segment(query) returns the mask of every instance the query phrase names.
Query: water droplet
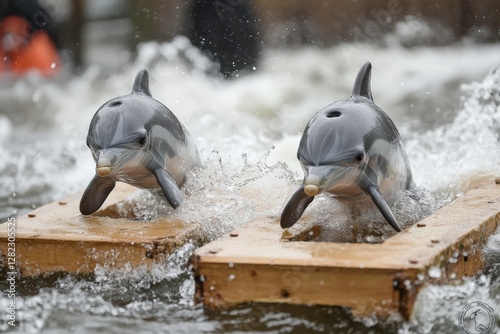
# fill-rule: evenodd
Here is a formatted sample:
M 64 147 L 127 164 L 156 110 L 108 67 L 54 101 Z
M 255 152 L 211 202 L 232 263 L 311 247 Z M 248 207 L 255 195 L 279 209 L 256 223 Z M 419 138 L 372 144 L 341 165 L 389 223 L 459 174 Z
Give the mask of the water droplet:
M 437 266 L 433 266 L 428 270 L 428 274 L 430 278 L 437 278 L 441 277 L 441 269 Z
M 228 265 L 231 269 L 232 268 L 234 267 L 234 263 L 233 262 L 229 262 Z
M 232 281 L 236 278 L 236 275 L 232 274 L 230 274 L 228 278 L 231 282 Z
M 16 197 L 17 195 L 14 191 L 12 194 L 12 197 Z
M 56 65 L 55 63 L 52 63 L 50 68 L 53 69 L 57 66 Z
M 201 281 L 199 282 L 205 282 L 206 279 L 205 276 L 201 275 L 203 276 L 200 276 L 199 280 Z
M 215 289 L 214 286 L 210 286 L 209 290 L 210 288 L 210 291 L 213 291 Z

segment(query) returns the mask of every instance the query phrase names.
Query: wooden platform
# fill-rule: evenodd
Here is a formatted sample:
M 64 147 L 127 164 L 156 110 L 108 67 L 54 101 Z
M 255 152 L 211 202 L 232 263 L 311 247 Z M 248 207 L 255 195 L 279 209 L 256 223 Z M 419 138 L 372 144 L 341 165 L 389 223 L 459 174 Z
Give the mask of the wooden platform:
M 16 269 L 20 270 L 23 277 L 60 271 L 75 273 L 83 273 L 92 272 L 97 265 L 118 268 L 129 264 L 133 266 L 146 265 L 165 260 L 168 255 L 191 239 L 195 242 L 205 240 L 198 224 L 167 220 L 168 217 L 146 222 L 118 217 L 116 205 L 138 189 L 119 182 L 116 187 L 96 215 L 82 216 L 78 210 L 81 192 L 66 199 L 43 206 L 26 215 L 16 218 Z M 0 224 L 0 252 L 7 255 L 7 224 Z
M 411 315 L 414 302 L 420 288 L 429 282 L 440 283 L 473 275 L 483 267 L 482 246 L 500 223 L 500 187 L 492 182 L 487 186 L 472 190 L 419 223 L 380 244 L 289 241 L 317 232 L 314 228 L 302 231 L 294 237 L 282 239 L 283 231 L 276 219 L 259 219 L 228 235 L 204 246 L 196 251 L 192 259 L 196 282 L 196 298 L 211 307 L 221 307 L 247 302 L 281 303 L 346 306 L 357 315 L 377 314 L 382 315 L 397 311 L 407 318 Z

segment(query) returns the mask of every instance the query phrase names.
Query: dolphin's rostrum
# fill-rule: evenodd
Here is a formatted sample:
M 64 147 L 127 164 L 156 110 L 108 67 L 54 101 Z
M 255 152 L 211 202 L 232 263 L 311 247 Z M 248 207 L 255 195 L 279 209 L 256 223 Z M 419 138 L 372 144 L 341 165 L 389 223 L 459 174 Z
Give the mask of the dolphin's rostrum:
M 80 204 L 80 210 L 82 214 L 87 215 L 97 211 L 115 186 L 115 182 L 120 181 L 142 188 L 161 188 L 168 202 L 173 208 L 177 208 L 183 200 L 183 194 L 180 188 L 184 183 L 187 172 L 200 164 L 200 160 L 197 148 L 189 133 L 170 110 L 152 97 L 149 87 L 148 72 L 142 69 L 136 76 L 131 94 L 115 98 L 105 103 L 96 113 L 91 121 L 87 138 L 87 144 L 91 151 L 96 164 L 96 174 L 83 194 Z
M 360 70 L 357 76 L 351 98 L 335 102 L 320 110 L 307 124 L 300 142 L 297 155 L 305 174 L 303 183 L 293 195 L 283 210 L 281 217 L 281 227 L 286 228 L 293 226 L 316 196 L 321 193 L 329 193 L 341 202 L 352 206 L 361 205 L 368 202 L 373 202 L 387 222 L 397 231 L 401 230 L 388 204 L 397 200 L 404 190 L 413 187 L 411 169 L 399 133 L 391 119 L 374 103 L 370 87 L 371 65 L 368 61 Z

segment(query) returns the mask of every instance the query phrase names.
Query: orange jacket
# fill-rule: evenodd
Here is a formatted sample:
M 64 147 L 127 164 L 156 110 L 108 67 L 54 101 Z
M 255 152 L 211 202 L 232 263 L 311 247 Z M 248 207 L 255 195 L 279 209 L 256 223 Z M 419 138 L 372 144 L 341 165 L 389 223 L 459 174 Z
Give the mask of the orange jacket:
M 46 31 L 42 30 L 33 31 L 26 20 L 18 16 L 11 15 L 3 19 L 0 23 L 0 72 L 12 72 L 18 75 L 21 75 L 31 70 L 37 70 L 46 75 L 53 75 L 57 73 L 61 65 L 61 61 L 56 47 Z

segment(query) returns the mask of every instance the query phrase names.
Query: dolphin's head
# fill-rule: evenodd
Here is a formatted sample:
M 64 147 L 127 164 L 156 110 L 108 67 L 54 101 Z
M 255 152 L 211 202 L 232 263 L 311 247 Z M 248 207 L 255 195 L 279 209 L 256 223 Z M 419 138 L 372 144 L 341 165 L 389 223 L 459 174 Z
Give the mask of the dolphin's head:
M 162 190 L 170 205 L 175 208 L 181 204 L 182 196 L 179 186 L 183 181 L 184 174 L 178 173 L 173 176 L 164 167 L 167 158 L 176 157 L 177 153 L 186 147 L 177 147 L 169 143 L 170 139 L 185 142 L 186 137 L 182 126 L 175 116 L 163 105 L 152 97 L 149 87 L 148 74 L 147 70 L 140 70 L 136 76 L 131 93 L 107 101 L 96 113 L 91 121 L 86 141 L 96 163 L 96 174 L 83 194 L 80 204 L 80 212 L 85 215 L 93 213 L 99 209 L 115 186 L 116 181 L 120 181 L 141 187 L 149 188 L 159 186 Z M 171 169 L 175 172 L 183 168 L 181 158 L 173 162 L 181 161 Z M 177 165 L 181 165 L 177 170 Z
M 309 123 L 305 130 L 298 149 L 298 157 L 304 171 L 304 192 L 309 196 L 314 196 L 323 192 L 335 193 L 350 189 L 356 182 L 365 168 L 368 160 L 365 144 L 366 133 L 370 126 L 367 118 L 362 117 L 365 106 L 346 100 L 329 105 L 318 113 Z
M 298 149 L 298 156 L 305 174 L 304 183 L 304 191 L 307 196 L 314 196 L 323 192 L 329 192 L 334 194 L 355 192 L 359 190 L 357 186 L 366 167 L 369 162 L 367 145 L 371 136 L 375 133 L 380 124 L 378 113 L 374 112 L 378 107 L 374 104 L 370 86 L 370 79 L 371 67 L 370 63 L 366 63 L 358 73 L 351 98 L 335 102 L 320 110 L 310 121 L 306 127 Z
M 118 97 L 107 101 L 96 113 L 91 122 L 87 138 L 87 146 L 91 149 L 93 157 L 96 163 L 96 174 L 102 177 L 108 177 L 117 181 L 126 181 L 143 177 L 144 169 L 149 158 L 148 153 L 151 147 L 151 127 L 149 123 L 153 119 L 158 102 L 153 99 L 149 87 L 149 76 L 147 70 L 140 70 L 136 76 L 131 94 Z
M 310 121 L 305 129 L 300 142 L 297 155 L 305 174 L 303 183 L 293 195 L 283 210 L 280 224 L 284 229 L 293 226 L 317 194 L 328 192 L 349 202 L 370 198 L 390 225 L 397 231 L 401 230 L 389 207 L 382 196 L 379 189 L 379 175 L 387 174 L 387 167 L 391 157 L 398 154 L 398 148 L 394 149 L 391 144 L 398 141 L 399 135 L 394 125 L 388 116 L 380 109 L 374 103 L 370 85 L 371 75 L 371 64 L 368 62 L 362 66 L 356 78 L 352 94 L 350 98 L 332 103 L 318 112 Z M 403 175 L 406 171 L 406 163 L 402 170 Z
M 149 145 L 149 134 L 139 113 L 130 111 L 138 106 L 134 96 L 123 96 L 111 100 L 101 107 L 92 120 L 87 138 L 87 144 L 91 151 L 96 164 L 96 174 L 102 177 L 109 177 L 113 179 L 122 181 L 128 175 L 132 175 L 135 170 L 140 170 L 147 156 L 147 152 Z
M 313 200 L 316 195 L 326 192 L 339 196 L 358 196 L 361 189 L 357 186 L 359 179 L 363 174 L 363 170 L 368 163 L 368 159 L 363 138 L 363 130 L 359 131 L 351 125 L 356 124 L 363 128 L 363 117 L 359 118 L 351 108 L 354 102 L 345 100 L 331 104 L 315 115 L 307 125 L 300 142 L 297 155 L 304 172 L 304 181 L 298 190 L 294 193 L 282 212 L 280 224 L 283 229 L 293 226 L 302 215 L 306 208 Z

